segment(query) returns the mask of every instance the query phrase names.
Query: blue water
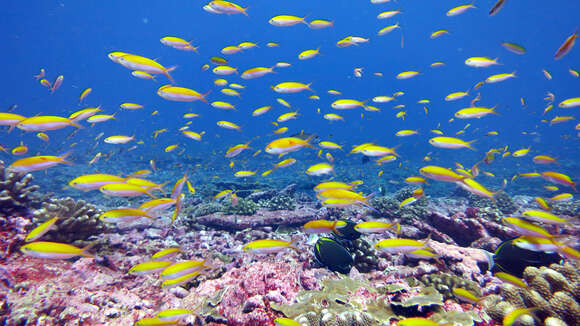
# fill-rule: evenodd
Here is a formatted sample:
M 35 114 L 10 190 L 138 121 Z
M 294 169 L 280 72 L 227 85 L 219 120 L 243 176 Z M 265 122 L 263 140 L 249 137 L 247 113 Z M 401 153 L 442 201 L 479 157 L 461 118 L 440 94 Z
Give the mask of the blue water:
M 580 177 L 578 136 L 574 128 L 578 120 L 550 127 L 543 120 L 559 115 L 575 115 L 578 109 L 555 109 L 544 116 L 546 91 L 556 94 L 555 105 L 566 98 L 580 96 L 580 79 L 569 75 L 568 68 L 580 69 L 580 50 L 577 46 L 561 60 L 552 60 L 556 49 L 579 27 L 577 13 L 580 6 L 577 1 L 541 2 L 509 1 L 497 15 L 489 17 L 487 12 L 496 1 L 475 1 L 477 8 L 455 17 L 445 17 L 447 10 L 464 3 L 460 1 L 402 1 L 376 5 L 366 1 L 251 1 L 237 2 L 243 7 L 249 6 L 248 15 L 215 15 L 202 10 L 204 3 L 196 1 L 41 1 L 26 5 L 20 1 L 6 0 L 0 13 L 0 25 L 3 36 L 3 94 L 0 98 L 0 108 L 19 105 L 14 112 L 27 116 L 39 114 L 66 116 L 84 107 L 101 105 L 105 114 L 117 113 L 117 119 L 80 130 L 74 137 L 67 138 L 73 128 L 49 132 L 50 144 L 17 130 L 9 134 L 2 132 L 0 143 L 11 148 L 22 141 L 30 147 L 30 154 L 56 155 L 71 150 L 75 168 L 57 167 L 45 174 L 37 171 L 37 180 L 72 169 L 74 175 L 93 172 L 124 173 L 147 167 L 152 159 L 165 174 L 159 181 L 173 180 L 187 171 L 196 177 L 198 185 L 212 181 L 213 176 L 233 180 L 233 172 L 240 170 L 258 170 L 260 174 L 278 161 L 276 157 L 263 153 L 254 158 L 251 154 L 276 138 L 272 121 L 289 110 L 276 103 L 276 98 L 285 98 L 300 114 L 297 119 L 281 124 L 290 128 L 289 134 L 304 131 L 343 145 L 347 152 L 354 145 L 370 141 L 390 147 L 398 146 L 402 161 L 381 167 L 372 163 L 362 164 L 360 155 L 352 156 L 334 151 L 338 181 L 361 178 L 373 185 L 417 174 L 418 168 L 430 164 L 452 167 L 458 161 L 469 167 L 482 158 L 487 149 L 508 146 L 511 151 L 531 146 L 532 152 L 527 157 L 499 159 L 482 169 L 496 173 L 496 178 L 480 179 L 492 188 L 519 172 L 554 170 L 569 174 L 575 181 Z M 167 67 L 179 66 L 172 74 L 178 85 L 205 93 L 211 90 L 208 101 L 230 101 L 238 110 L 234 112 L 215 109 L 200 101 L 188 103 L 166 101 L 156 94 L 157 89 L 169 81 L 160 75 L 155 82 L 133 78 L 129 70 L 108 60 L 107 53 L 121 51 L 154 58 Z M 255 66 L 272 66 L 281 61 L 290 62 L 292 67 L 275 69 L 277 73 L 247 81 L 234 74 L 223 78 L 246 86 L 240 99 L 223 96 L 212 80 L 223 77 L 199 69 L 225 46 L 238 44 L 244 41 L 257 42 L 259 47 L 224 57 L 241 72 Z M 324 160 L 316 157 L 317 150 L 305 149 L 293 155 L 300 163 L 283 171 L 277 171 L 266 178 L 256 177 L 247 182 L 266 184 L 321 180 L 306 177 L 304 170 L 310 165 Z M 406 92 L 397 101 L 385 104 L 372 104 L 383 109 L 380 113 L 355 110 L 336 112 L 329 105 L 339 97 L 366 100 L 379 95 L 391 95 L 396 91 Z M 472 124 L 460 138 L 474 141 L 478 151 L 439 149 L 428 144 L 431 129 L 440 129 L 451 137 L 468 123 Z M 313 30 L 302 24 L 291 27 L 274 27 L 267 23 L 270 18 L 279 14 L 308 15 L 307 20 L 320 18 L 334 21 L 334 28 Z M 489 116 L 482 119 L 448 121 L 458 109 L 465 108 L 478 92 L 482 92 L 480 106 L 496 107 L 501 116 Z M 467 90 L 490 75 L 515 71 L 518 77 L 498 84 L 485 85 L 478 91 L 470 91 L 469 98 L 446 103 L 443 98 L 451 92 Z M 274 93 L 269 87 L 283 81 L 311 82 L 320 101 L 308 100 L 309 92 L 287 95 Z M 111 145 L 93 140 L 102 132 L 106 135 L 135 135 L 143 144 L 131 151 L 125 150 L 136 144 Z M 165 36 L 176 36 L 192 41 L 201 53 L 184 52 L 162 45 L 158 40 Z M 187 111 L 201 114 L 191 124 L 191 131 L 206 131 L 202 143 L 187 139 L 177 130 L 187 122 L 182 117 Z M 49 81 L 64 74 L 64 84 L 53 96 L 31 76 L 46 68 Z M 543 181 L 523 180 L 507 188 L 510 193 L 543 193 Z M 234 170 L 227 167 L 230 161 L 223 156 L 228 147 L 251 140 L 252 149 L 235 158 Z M 464 60 L 473 56 L 497 57 L 502 65 L 478 69 L 466 66 Z M 336 41 L 350 35 L 371 38 L 369 43 L 346 48 L 336 48 Z M 558 157 L 560 166 L 537 166 L 530 159 L 539 153 Z M 526 46 L 527 54 L 519 55 L 507 51 L 500 44 L 503 40 Z M 216 127 L 218 119 L 232 121 L 244 127 L 242 133 Z M 322 55 L 306 61 L 297 60 L 298 52 L 319 47 Z M 97 152 L 114 153 L 111 159 L 91 166 L 86 164 Z M 396 80 L 395 75 L 406 70 L 420 70 L 420 76 L 407 80 Z M 400 129 L 419 129 L 420 135 L 399 139 L 393 135 Z M 404 13 L 389 19 L 377 20 L 376 16 L 382 11 L 398 9 Z M 376 36 L 379 29 L 398 22 L 402 28 L 384 36 Z M 332 122 L 323 119 L 322 114 L 332 112 L 344 115 L 346 122 Z M 138 111 L 119 110 L 122 102 L 134 102 L 146 106 Z M 265 105 L 275 106 L 270 112 L 257 118 L 251 116 L 252 110 Z M 406 104 L 407 120 L 395 119 L 397 104 Z M 79 93 L 88 86 L 94 89 L 81 106 L 78 102 Z M 428 35 L 438 29 L 447 29 L 451 34 L 432 40 Z M 354 67 L 364 67 L 363 78 L 354 78 Z M 179 143 L 179 150 L 165 154 L 164 147 Z M 428 115 L 417 101 L 429 98 Z M 153 140 L 153 131 L 163 128 L 169 130 Z M 434 61 L 445 61 L 445 67 L 429 68 Z M 279 42 L 280 48 L 266 48 L 266 42 Z M 326 94 L 331 89 L 342 91 L 342 97 Z M 554 79 L 546 80 L 541 69 L 550 71 Z M 491 130 L 499 131 L 499 137 L 484 137 Z M 0 153 L 2 161 L 12 162 L 15 158 Z M 425 155 L 431 156 L 431 163 L 422 162 Z M 527 103 L 524 108 L 519 101 L 523 97 Z M 67 184 L 59 179 L 58 188 Z

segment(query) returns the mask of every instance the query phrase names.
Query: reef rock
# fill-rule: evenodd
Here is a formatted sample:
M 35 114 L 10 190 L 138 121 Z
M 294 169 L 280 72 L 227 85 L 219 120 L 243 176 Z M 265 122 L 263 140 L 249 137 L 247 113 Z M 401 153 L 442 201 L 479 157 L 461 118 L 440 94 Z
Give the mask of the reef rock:
M 192 217 L 195 223 L 205 225 L 213 228 L 233 230 L 242 230 L 247 228 L 251 228 L 269 226 L 278 226 L 282 225 L 289 226 L 296 226 L 301 225 L 311 220 L 324 218 L 323 214 L 317 210 L 312 208 L 303 207 L 293 210 L 285 210 L 271 211 L 264 209 L 257 210 L 255 214 L 249 216 L 231 215 L 227 215 L 223 213 L 215 213 L 208 215 L 196 217 Z
M 190 289 L 191 294 L 184 299 L 183 306 L 191 309 L 202 306 L 202 315 L 208 321 L 220 320 L 227 321 L 227 325 L 238 326 L 261 325 L 271 325 L 272 320 L 279 314 L 270 307 L 270 303 L 283 304 L 290 304 L 301 289 L 317 284 L 314 270 L 303 270 L 302 266 L 296 264 L 292 265 L 285 262 L 255 262 L 231 270 L 222 275 L 219 279 L 209 280 L 203 283 L 199 287 Z M 216 293 L 221 295 L 216 299 Z

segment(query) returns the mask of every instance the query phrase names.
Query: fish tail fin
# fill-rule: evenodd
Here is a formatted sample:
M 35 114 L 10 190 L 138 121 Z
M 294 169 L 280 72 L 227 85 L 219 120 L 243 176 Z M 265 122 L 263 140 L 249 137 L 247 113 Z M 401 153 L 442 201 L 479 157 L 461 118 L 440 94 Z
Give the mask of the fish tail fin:
M 419 240 L 419 241 L 424 243 L 425 244 L 430 241 L 432 236 L 432 232 L 430 232 L 426 238 L 422 240 Z M 434 250 L 426 245 L 424 246 L 430 250 Z
M 202 266 L 209 269 L 216 269 L 219 267 L 215 265 L 207 262 L 208 258 L 205 258 L 203 261 Z
M 210 90 L 207 92 L 202 94 L 200 98 L 200 100 L 207 104 L 209 104 L 209 103 L 206 99 L 205 97 L 209 95 L 211 92 L 211 90 Z
M 159 197 L 156 197 L 152 192 L 158 187 L 151 187 L 146 189 L 142 192 L 144 193 L 153 199 L 157 199 Z
M 70 120 L 69 123 L 70 125 L 75 127 L 79 129 L 84 129 L 84 127 L 76 122 L 74 119 Z
M 310 140 L 311 142 L 316 136 L 316 134 L 314 134 L 310 136 L 305 140 L 305 142 L 304 146 L 315 149 L 318 149 L 315 146 L 310 144 Z
M 95 244 L 96 246 L 96 242 L 93 242 L 80 249 L 80 251 L 79 255 L 83 257 L 92 258 L 95 256 L 91 254 L 89 254 L 86 252 L 91 249 Z
M 157 186 L 151 187 L 151 191 L 153 191 L 157 190 L 164 193 L 165 192 L 163 188 L 164 187 L 170 183 L 172 181 L 167 181 Z M 172 198 L 175 199 L 177 198 Z
M 396 154 L 396 150 L 401 146 L 400 144 L 392 148 L 392 154 L 395 155 L 395 156 L 400 158 L 401 157 L 397 152 Z
M 180 214 L 183 203 L 183 199 L 185 198 L 185 194 L 180 194 L 176 199 L 174 212 L 173 212 L 172 216 L 171 225 L 173 224 L 176 219 L 179 215 Z
M 249 17 L 249 15 L 246 11 L 250 8 L 250 6 L 246 6 L 248 7 L 242 8 L 242 12 L 245 16 Z
M 71 151 L 68 151 L 60 156 L 58 158 L 61 163 L 70 165 L 74 165 L 75 164 L 71 162 L 66 160 L 66 158 L 72 153 L 72 149 Z
M 288 247 L 291 248 L 297 252 L 299 252 L 299 250 L 295 245 L 295 244 L 299 239 L 299 237 L 293 237 L 288 243 Z
M 315 92 L 315 90 L 314 90 L 310 87 L 312 84 L 312 82 L 311 82 L 306 85 L 306 89 L 312 92 Z
M 175 80 L 174 80 L 170 74 L 170 72 L 174 71 L 179 66 L 173 66 L 164 70 L 164 75 L 170 80 L 172 84 L 176 84 Z
M 494 258 L 494 254 L 486 250 L 481 249 L 484 254 L 486 257 L 488 264 L 488 270 L 491 271 L 495 266 Z
M 470 149 L 474 151 L 476 151 L 478 150 L 471 146 L 471 144 L 472 144 L 476 142 L 477 142 L 477 140 L 473 140 L 466 143 L 468 144 L 466 146 Z
M 540 319 L 537 315 L 536 317 L 535 311 L 540 310 L 540 308 L 538 307 L 529 307 L 531 308 L 527 308 L 527 314 L 531 316 L 538 324 L 542 324 L 543 323 L 542 319 Z
M 342 236 L 342 234 L 337 228 L 337 226 L 338 220 L 335 220 L 332 225 L 331 228 L 332 231 L 336 234 L 340 236 Z
M 392 226 L 393 230 L 394 230 L 396 235 L 398 236 L 401 232 L 401 228 L 400 221 L 396 221 Z

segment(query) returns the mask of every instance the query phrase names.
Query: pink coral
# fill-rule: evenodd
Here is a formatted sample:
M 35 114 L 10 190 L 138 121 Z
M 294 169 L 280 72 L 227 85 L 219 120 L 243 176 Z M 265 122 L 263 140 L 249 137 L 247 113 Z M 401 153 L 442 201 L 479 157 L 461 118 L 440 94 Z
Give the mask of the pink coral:
M 206 281 L 197 288 L 191 290 L 191 294 L 184 299 L 184 307 L 197 307 L 202 301 L 204 297 L 212 297 L 220 289 L 227 289 L 221 302 L 218 306 L 218 310 L 228 321 L 228 325 L 260 326 L 273 325 L 273 321 L 279 314 L 270 308 L 269 302 L 273 301 L 279 304 L 288 304 L 292 302 L 296 295 L 302 288 L 302 284 L 310 284 L 316 282 L 315 270 L 303 270 L 302 265 L 294 263 L 261 261 L 248 264 L 242 267 L 233 269 L 227 272 L 218 279 Z
M 24 240 L 27 233 L 26 228 L 28 228 L 31 224 L 30 220 L 19 216 L 6 216 L 0 215 L 0 239 L 3 239 L 0 242 L 0 262 L 8 257 L 11 253 L 16 252 L 19 246 L 24 243 Z
M 465 213 L 464 213 L 467 218 L 476 218 L 478 213 L 479 213 L 479 209 L 475 207 L 468 207 L 465 209 Z
M 123 271 L 115 271 L 96 264 L 93 258 L 82 258 L 73 263 L 59 260 L 44 260 L 13 254 L 5 266 L 0 266 L 8 272 L 13 281 L 9 289 L 3 290 L 0 286 L 0 296 L 5 298 L 8 308 L 0 322 L 9 325 L 27 324 L 52 325 L 64 322 L 72 324 L 109 325 L 130 325 L 147 314 L 151 314 L 163 303 L 176 302 L 176 298 L 168 292 L 161 291 L 154 280 L 127 276 Z M 115 257 L 110 259 L 117 262 L 121 257 Z

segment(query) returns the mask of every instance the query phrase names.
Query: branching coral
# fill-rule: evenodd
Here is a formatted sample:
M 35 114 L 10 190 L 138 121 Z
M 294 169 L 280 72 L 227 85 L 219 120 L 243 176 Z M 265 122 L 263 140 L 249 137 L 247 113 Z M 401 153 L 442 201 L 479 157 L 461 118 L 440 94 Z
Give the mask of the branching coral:
M 535 314 L 547 324 L 548 317 L 552 325 L 580 325 L 580 274 L 579 270 L 580 264 L 564 263 L 566 264 L 553 264 L 548 267 L 537 268 L 533 267 L 527 267 L 524 272 L 524 278 L 529 288 L 522 288 L 507 284 L 503 284 L 501 288 L 501 295 L 491 295 L 483 303 L 491 317 L 499 321 L 507 314 L 515 308 L 532 307 L 538 308 Z M 534 325 L 534 320 L 525 321 L 526 325 Z
M 105 232 L 106 226 L 99 219 L 101 212 L 97 207 L 82 200 L 76 201 L 68 196 L 67 198 L 51 199 L 43 203 L 41 208 L 33 212 L 34 219 L 39 223 L 44 222 L 56 216 L 60 217 L 53 229 L 42 238 L 46 240 L 64 242 L 70 243 L 76 240 L 87 240 L 90 236 L 99 234 Z
M 40 187 L 36 185 L 31 185 L 32 178 L 32 174 L 22 174 L 11 172 L 5 165 L 3 161 L 0 161 L 0 215 L 11 215 L 26 212 L 31 202 L 30 194 Z

